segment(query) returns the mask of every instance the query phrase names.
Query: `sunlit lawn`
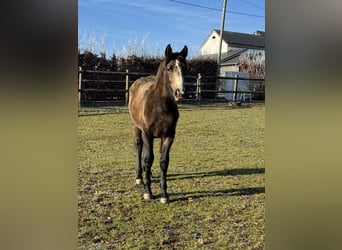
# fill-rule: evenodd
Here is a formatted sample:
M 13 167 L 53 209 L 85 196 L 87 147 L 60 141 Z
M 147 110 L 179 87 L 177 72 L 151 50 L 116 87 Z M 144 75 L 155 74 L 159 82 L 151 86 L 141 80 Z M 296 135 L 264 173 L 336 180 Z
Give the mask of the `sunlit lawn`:
M 170 203 L 166 205 L 161 204 L 158 198 L 148 202 L 142 200 L 142 187 L 135 187 L 135 162 L 132 131 L 127 108 L 118 108 L 101 111 L 89 109 L 82 113 L 91 115 L 79 116 L 78 140 L 79 168 L 79 249 L 192 249 L 196 248 L 217 249 L 265 249 L 265 205 L 264 118 L 265 106 L 260 104 L 249 107 L 232 108 L 225 104 L 212 106 L 181 106 L 176 138 L 171 150 L 168 177 L 168 190 L 170 197 Z M 159 185 L 159 141 L 155 140 L 155 161 L 152 168 L 154 177 L 152 189 L 157 198 L 160 192 Z

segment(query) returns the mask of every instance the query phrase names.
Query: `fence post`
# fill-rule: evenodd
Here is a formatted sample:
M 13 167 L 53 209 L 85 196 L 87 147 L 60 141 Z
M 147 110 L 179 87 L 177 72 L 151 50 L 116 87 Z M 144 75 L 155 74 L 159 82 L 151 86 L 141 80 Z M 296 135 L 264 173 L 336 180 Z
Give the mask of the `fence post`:
M 82 89 L 82 67 L 79 67 L 78 70 L 78 106 L 81 107 L 81 99 L 82 91 L 81 93 Z
M 236 102 L 237 97 L 238 83 L 239 76 L 237 75 L 235 75 L 234 86 L 233 101 L 234 102 Z
M 130 70 L 126 69 L 126 75 L 125 79 L 126 78 L 125 80 L 126 84 L 125 89 L 126 93 L 125 91 L 125 101 L 126 105 L 128 105 L 129 99 L 129 71 Z
M 201 93 L 201 73 L 198 73 L 197 81 L 196 86 L 197 101 L 200 102 L 202 98 Z

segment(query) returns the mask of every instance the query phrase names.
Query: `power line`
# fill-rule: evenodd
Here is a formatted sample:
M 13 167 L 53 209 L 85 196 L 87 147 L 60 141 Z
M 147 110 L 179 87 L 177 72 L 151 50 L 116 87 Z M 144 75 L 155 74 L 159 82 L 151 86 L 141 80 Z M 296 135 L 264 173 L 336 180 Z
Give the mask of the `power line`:
M 217 11 L 222 11 L 219 9 L 213 8 L 200 5 L 189 3 L 184 2 L 176 0 L 169 0 L 169 1 L 185 5 L 196 7 L 206 9 Z
M 175 0 L 170 0 L 168 1 L 174 2 L 180 4 L 186 5 L 194 7 L 206 9 L 216 11 L 222 11 L 221 9 L 213 8 L 196 4 L 189 3 L 181 1 Z M 227 10 L 226 12 L 238 15 L 242 15 L 247 16 L 261 18 L 265 18 L 265 16 L 256 15 L 247 13 L 236 12 L 234 11 L 229 11 Z
M 242 2 L 246 2 L 245 3 L 257 8 L 264 10 L 264 8 L 256 4 L 250 2 L 246 0 L 241 0 Z

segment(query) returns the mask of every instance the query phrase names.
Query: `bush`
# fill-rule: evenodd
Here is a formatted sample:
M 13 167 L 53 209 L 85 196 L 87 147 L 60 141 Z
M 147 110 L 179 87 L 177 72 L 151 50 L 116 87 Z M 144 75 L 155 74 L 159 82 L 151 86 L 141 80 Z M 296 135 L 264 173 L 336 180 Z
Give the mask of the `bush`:
M 249 73 L 251 78 L 260 79 L 264 79 L 265 77 L 265 61 L 263 60 L 258 60 L 252 61 L 247 59 L 249 58 L 244 58 L 241 62 L 239 66 L 239 70 L 242 72 L 246 72 Z M 256 91 L 265 91 L 265 81 L 253 81 L 254 87 L 253 85 L 253 90 Z M 257 100 L 265 100 L 265 94 L 263 93 L 257 93 L 253 95 L 252 99 Z
M 111 58 L 107 60 L 105 53 L 101 53 L 100 56 L 96 55 L 89 51 L 85 51 L 81 54 L 79 50 L 78 59 L 78 66 L 86 70 L 99 70 L 104 71 L 123 72 L 128 69 L 130 72 L 134 72 L 154 74 L 156 73 L 162 59 L 163 58 L 151 56 L 148 57 L 132 55 L 128 56 L 124 59 L 123 57 L 117 58 L 114 53 Z M 195 58 L 188 60 L 188 65 L 186 70 L 185 75 L 197 76 L 198 73 L 200 73 L 204 76 L 212 76 L 216 75 L 217 64 L 215 60 L 203 58 Z
M 156 74 L 158 68 L 163 58 L 159 57 L 151 56 L 146 57 L 142 56 L 130 55 L 125 58 L 121 57 L 117 58 L 114 53 L 108 60 L 105 53 L 97 55 L 89 51 L 85 51 L 81 54 L 79 50 L 78 57 L 78 66 L 85 70 L 94 70 L 120 72 L 124 72 L 127 70 L 144 74 Z M 195 78 L 200 72 L 203 77 L 216 75 L 217 68 L 217 64 L 216 60 L 202 57 L 199 57 L 188 60 L 187 68 L 185 72 L 185 76 L 193 76 L 184 78 L 187 83 L 193 83 L 193 86 L 188 86 L 188 91 L 192 93 L 196 90 L 195 84 L 196 82 Z M 125 81 L 124 76 L 120 76 L 109 74 L 100 74 L 88 73 L 83 75 L 85 79 L 94 81 L 88 81 L 84 84 L 84 88 L 99 89 L 124 89 L 126 84 L 118 82 Z M 265 65 L 264 61 L 251 61 L 246 58 L 240 63 L 239 70 L 242 72 L 248 72 L 252 78 L 265 78 Z M 82 93 L 82 99 L 89 99 L 93 100 L 97 99 L 106 100 L 123 100 L 125 96 L 124 92 L 119 93 L 103 92 L 105 93 L 98 92 L 96 93 Z M 215 85 L 211 84 L 213 80 L 211 79 L 203 80 L 202 91 L 203 89 L 202 98 L 215 98 L 215 93 L 207 92 L 204 90 L 215 90 Z M 265 85 L 264 80 L 260 82 L 255 82 L 254 87 L 256 91 L 265 91 Z M 264 94 L 256 94 L 252 99 L 264 99 Z M 140 77 L 139 75 L 130 77 L 132 81 Z M 101 80 L 114 81 L 112 82 L 96 82 L 96 80 Z M 188 98 L 195 98 L 194 94 L 189 94 Z

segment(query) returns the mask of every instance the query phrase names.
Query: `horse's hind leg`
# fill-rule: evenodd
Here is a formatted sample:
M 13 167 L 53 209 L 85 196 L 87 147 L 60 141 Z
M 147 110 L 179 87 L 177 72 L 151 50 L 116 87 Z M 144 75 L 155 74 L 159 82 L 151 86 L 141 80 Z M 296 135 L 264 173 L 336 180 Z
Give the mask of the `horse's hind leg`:
M 140 129 L 136 127 L 133 128 L 134 140 L 134 146 L 136 153 L 136 159 L 137 163 L 136 168 L 136 183 L 137 185 L 141 185 L 142 183 L 142 169 L 141 158 L 143 145 L 142 141 L 142 137 L 141 135 L 142 133 Z
M 169 197 L 167 193 L 167 172 L 169 164 L 169 155 L 170 151 L 173 141 L 173 137 L 167 137 L 162 139 L 161 150 L 160 160 L 161 176 L 160 175 L 161 197 L 160 202 L 164 204 L 168 203 L 169 201 Z

